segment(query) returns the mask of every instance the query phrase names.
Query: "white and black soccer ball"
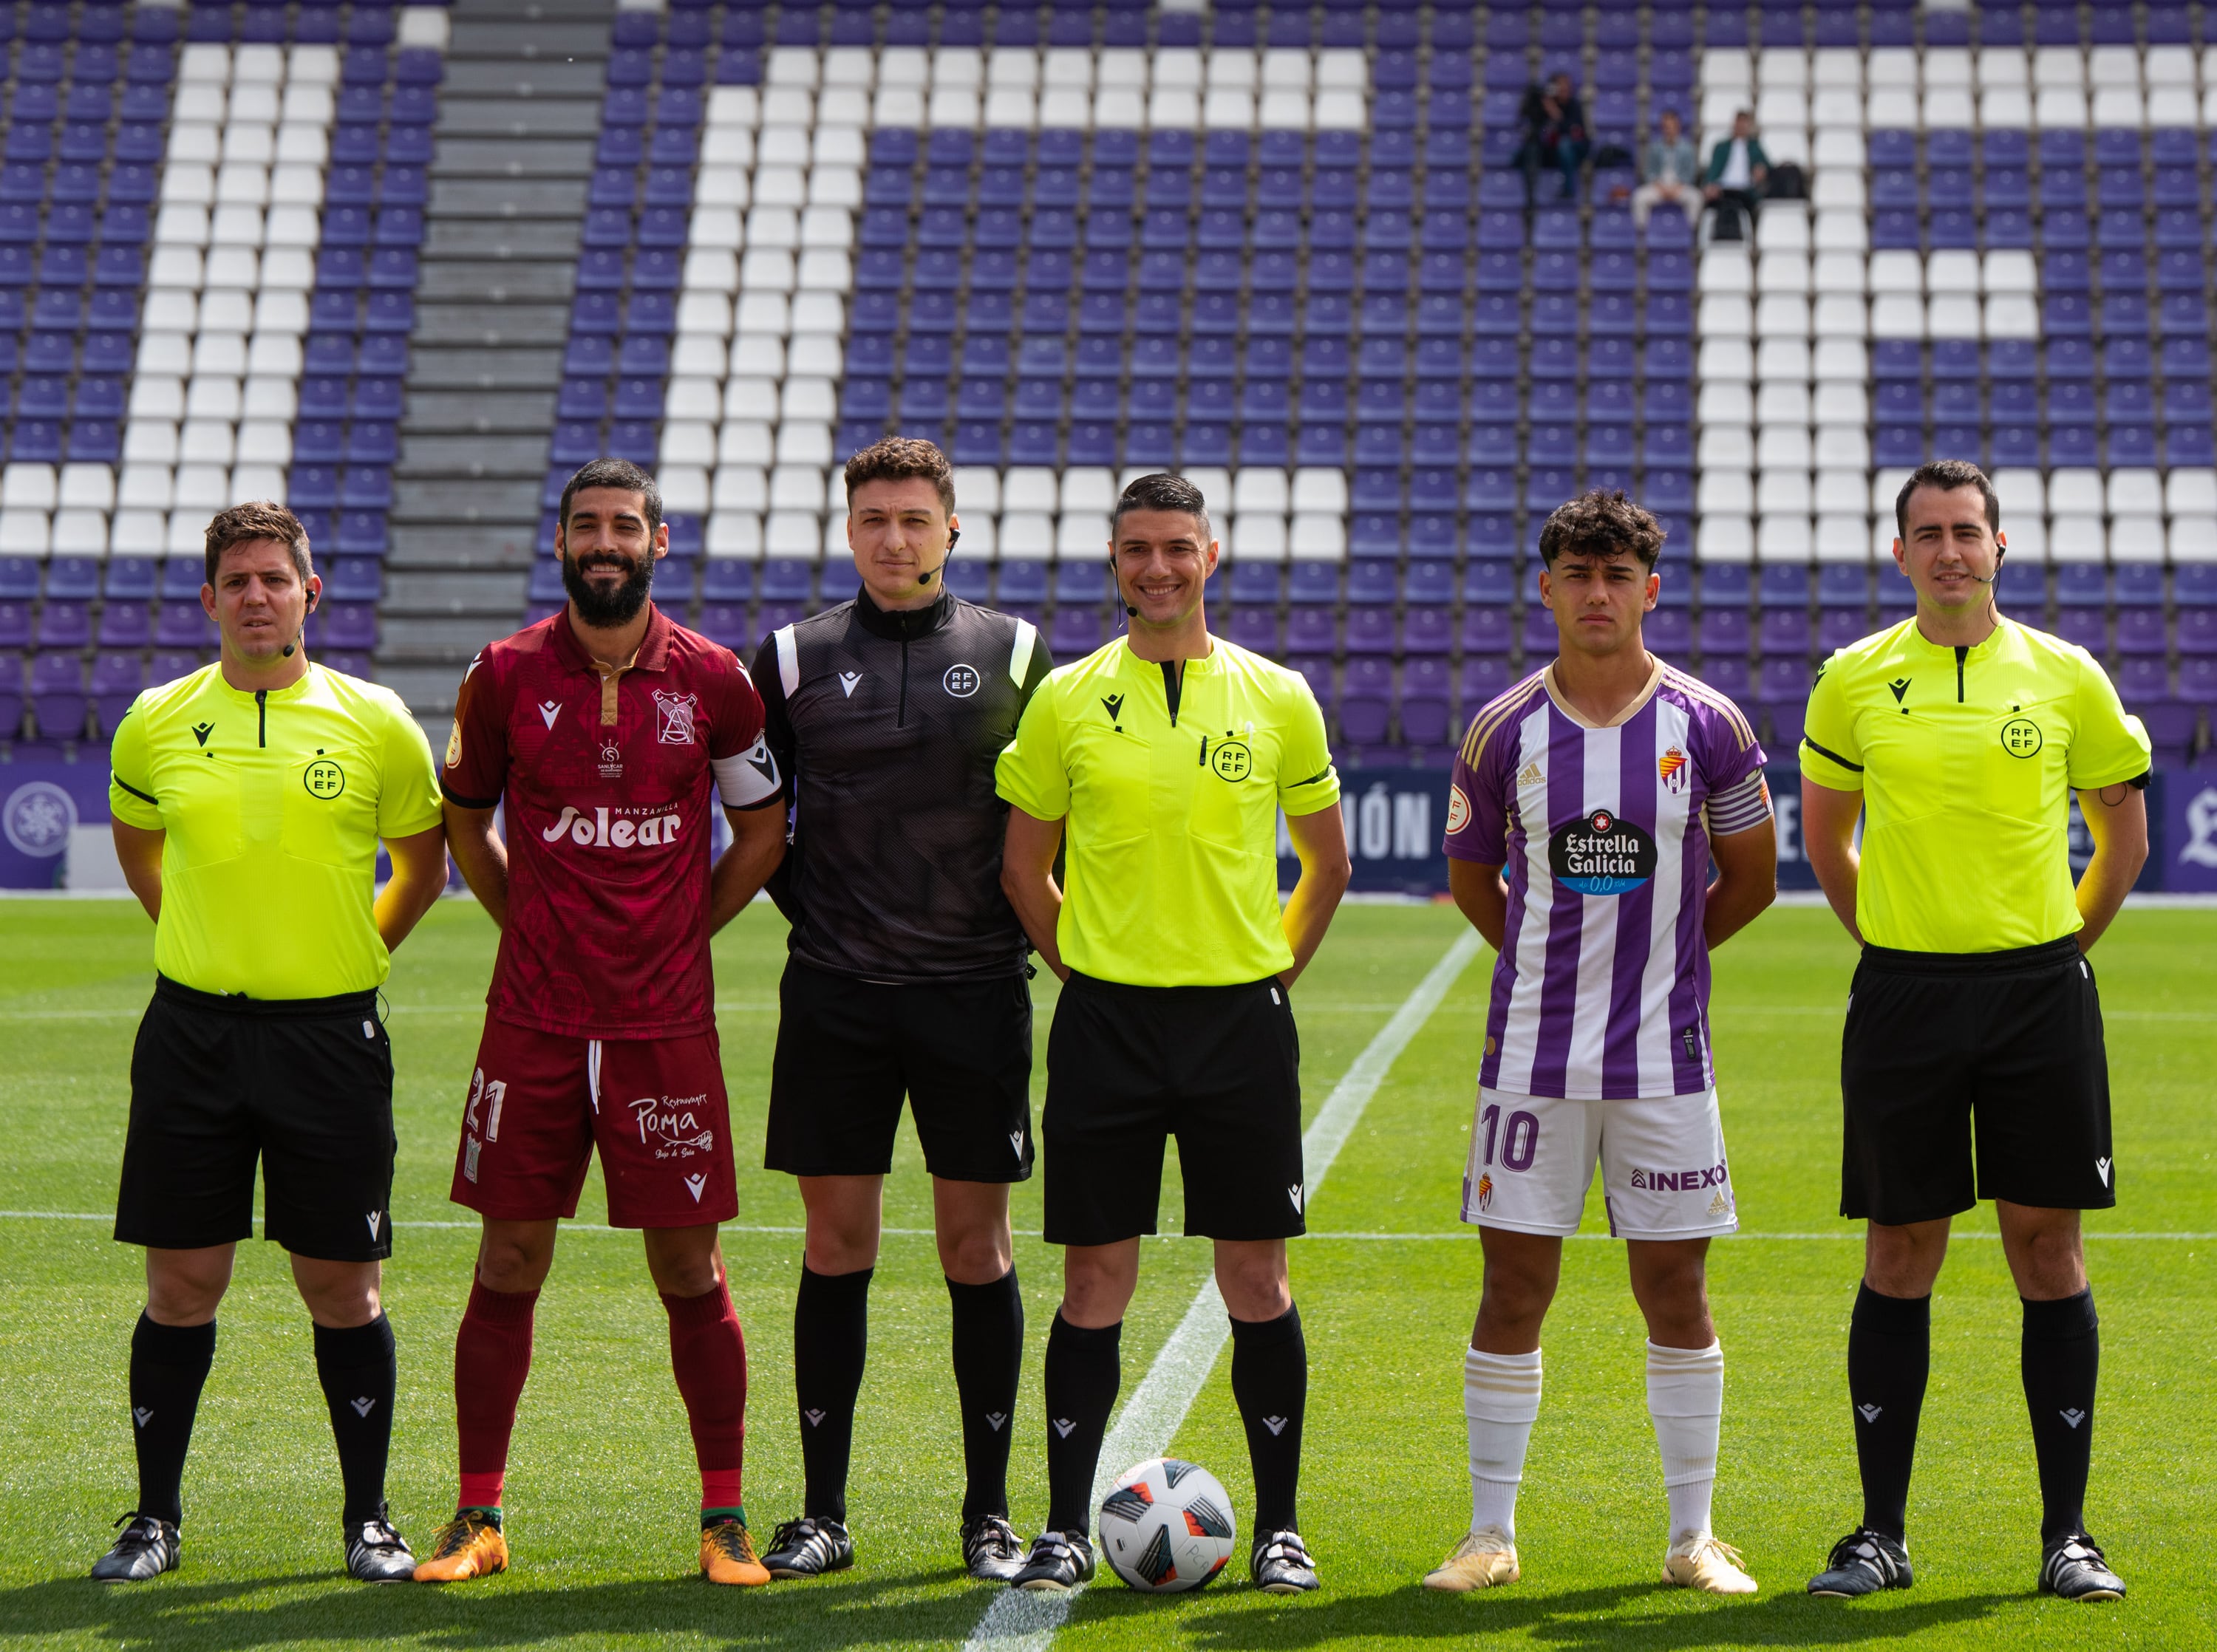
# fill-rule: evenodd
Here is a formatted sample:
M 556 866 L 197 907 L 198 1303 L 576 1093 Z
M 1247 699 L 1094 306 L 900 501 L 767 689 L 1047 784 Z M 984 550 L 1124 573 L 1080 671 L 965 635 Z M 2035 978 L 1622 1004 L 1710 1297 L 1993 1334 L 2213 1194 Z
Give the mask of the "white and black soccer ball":
M 1133 1589 L 1152 1593 L 1183 1592 L 1203 1587 L 1223 1569 L 1236 1546 L 1236 1524 L 1230 1499 L 1217 1478 L 1201 1466 L 1177 1459 L 1158 1458 L 1139 1464 L 1121 1477 L 1100 1506 L 1098 1528 L 1102 1554 L 1121 1578 Z

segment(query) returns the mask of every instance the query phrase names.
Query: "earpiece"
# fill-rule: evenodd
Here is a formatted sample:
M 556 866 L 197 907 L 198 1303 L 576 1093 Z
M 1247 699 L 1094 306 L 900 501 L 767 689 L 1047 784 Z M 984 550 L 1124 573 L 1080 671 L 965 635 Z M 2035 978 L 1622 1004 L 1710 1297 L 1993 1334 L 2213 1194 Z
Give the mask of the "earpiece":
M 942 572 L 947 559 L 951 558 L 955 546 L 960 536 L 960 529 L 951 529 L 946 554 L 940 567 L 924 571 L 918 576 L 917 583 L 921 586 L 929 585 L 934 578 Z

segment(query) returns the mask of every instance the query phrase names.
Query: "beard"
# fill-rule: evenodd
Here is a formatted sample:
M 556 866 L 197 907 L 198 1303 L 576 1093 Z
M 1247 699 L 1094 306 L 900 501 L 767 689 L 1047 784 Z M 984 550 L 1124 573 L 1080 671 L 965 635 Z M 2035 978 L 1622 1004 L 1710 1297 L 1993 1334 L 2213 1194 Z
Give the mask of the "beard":
M 616 628 L 627 623 L 638 615 L 651 593 L 655 559 L 651 553 L 633 561 L 614 553 L 595 552 L 587 553 L 582 562 L 565 552 L 559 559 L 564 588 L 585 625 L 596 628 Z M 612 589 L 601 589 L 585 580 L 584 568 L 621 567 L 626 570 L 626 579 Z

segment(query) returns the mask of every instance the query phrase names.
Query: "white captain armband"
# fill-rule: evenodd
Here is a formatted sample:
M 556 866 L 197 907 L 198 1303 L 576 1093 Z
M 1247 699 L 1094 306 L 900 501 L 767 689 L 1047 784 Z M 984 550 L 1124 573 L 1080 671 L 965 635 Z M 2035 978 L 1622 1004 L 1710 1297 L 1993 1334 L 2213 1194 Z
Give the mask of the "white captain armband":
M 783 781 L 765 737 L 759 737 L 754 745 L 744 752 L 711 761 L 711 768 L 725 808 L 746 809 L 761 805 L 783 794 Z
M 1708 831 L 1712 837 L 1727 836 L 1754 829 L 1773 816 L 1772 804 L 1763 774 L 1759 768 L 1739 782 L 1710 796 L 1705 805 Z

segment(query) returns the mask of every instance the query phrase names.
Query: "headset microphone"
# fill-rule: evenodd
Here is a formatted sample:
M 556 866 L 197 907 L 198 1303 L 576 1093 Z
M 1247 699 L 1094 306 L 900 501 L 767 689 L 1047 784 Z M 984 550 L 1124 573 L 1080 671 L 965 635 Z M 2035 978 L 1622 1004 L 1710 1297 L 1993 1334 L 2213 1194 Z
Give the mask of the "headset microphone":
M 960 536 L 960 529 L 951 529 L 946 552 L 940 565 L 936 568 L 926 570 L 917 575 L 918 586 L 928 586 L 935 577 L 942 573 L 947 560 L 951 558 L 954 548 Z
M 1113 584 L 1115 589 L 1118 600 L 1127 617 L 1138 617 L 1139 610 L 1127 601 L 1122 588 L 1115 558 L 1112 553 L 1108 562 Z
M 281 650 L 281 656 L 288 658 L 293 656 L 296 651 L 295 644 L 288 642 Z

